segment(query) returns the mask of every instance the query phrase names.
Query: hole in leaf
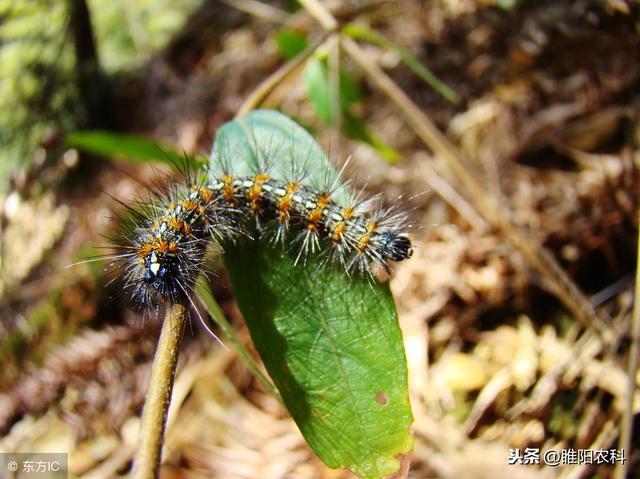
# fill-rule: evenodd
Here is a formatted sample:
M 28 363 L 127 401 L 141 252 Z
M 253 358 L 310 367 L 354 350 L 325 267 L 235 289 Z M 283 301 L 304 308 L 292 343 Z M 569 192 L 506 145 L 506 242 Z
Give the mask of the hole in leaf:
M 386 393 L 382 391 L 378 391 L 376 394 L 376 401 L 382 406 L 386 406 L 389 402 L 389 397 Z

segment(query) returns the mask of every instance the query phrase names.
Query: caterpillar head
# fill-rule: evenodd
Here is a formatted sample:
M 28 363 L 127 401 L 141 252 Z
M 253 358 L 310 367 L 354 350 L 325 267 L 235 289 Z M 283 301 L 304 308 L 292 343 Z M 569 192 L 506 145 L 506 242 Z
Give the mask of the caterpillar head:
M 176 253 L 166 253 L 153 251 L 140 259 L 144 267 L 144 273 L 143 280 L 146 285 L 158 291 L 163 296 L 163 292 L 173 291 L 173 284 L 175 277 L 180 274 L 180 270 L 178 260 Z
M 381 255 L 384 261 L 390 261 L 397 262 L 402 261 L 411 257 L 413 253 L 412 244 L 410 239 L 406 233 L 383 232 L 381 235 L 380 247 L 381 245 Z
M 189 295 L 204 260 L 205 248 L 200 242 L 187 242 L 171 237 L 150 235 L 145 238 L 138 247 L 135 263 L 130 265 L 126 277 L 126 287 L 131 290 L 131 294 L 134 305 L 140 309 L 146 309 L 150 307 L 157 307 L 160 303 L 168 301 L 174 303 L 183 301 Z

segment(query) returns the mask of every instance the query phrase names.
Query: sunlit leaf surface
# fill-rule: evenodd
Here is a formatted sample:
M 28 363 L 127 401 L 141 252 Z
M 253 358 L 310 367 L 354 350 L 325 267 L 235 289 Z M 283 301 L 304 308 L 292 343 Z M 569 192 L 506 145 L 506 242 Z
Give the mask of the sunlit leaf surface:
M 349 276 L 342 269 L 322 266 L 317 258 L 309 258 L 305 264 L 295 264 L 295 253 L 273 248 L 260 241 L 246 241 L 242 245 L 226 247 L 225 258 L 236 298 L 250 330 L 253 341 L 270 375 L 280 391 L 285 404 L 307 441 L 321 459 L 329 466 L 349 468 L 362 477 L 380 477 L 396 472 L 400 467 L 399 456 L 412 450 L 413 439 L 409 432 L 412 416 L 408 396 L 406 361 L 394 303 L 387 285 Z M 229 155 L 237 174 L 244 174 L 256 158 L 277 150 L 272 160 L 277 162 L 306 161 L 309 182 L 321 181 L 332 167 L 327 157 L 305 130 L 277 112 L 256 111 L 244 118 L 227 124 L 218 131 L 214 153 Z M 348 193 L 345 188 L 336 194 L 344 198 Z M 213 171 L 217 173 L 218 164 L 213 162 Z M 288 165 L 282 164 L 280 169 L 288 171 Z

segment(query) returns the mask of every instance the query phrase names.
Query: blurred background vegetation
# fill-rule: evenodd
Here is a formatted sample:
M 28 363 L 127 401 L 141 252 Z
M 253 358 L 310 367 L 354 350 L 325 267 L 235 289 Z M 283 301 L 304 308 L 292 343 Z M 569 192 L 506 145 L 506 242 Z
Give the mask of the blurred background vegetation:
M 526 0 L 283 1 L 145 0 L 88 1 L 0 0 L 0 388 L 0 450 L 69 450 L 73 476 L 112 477 L 128 473 L 158 327 L 157 321 L 141 322 L 106 284 L 101 264 L 67 265 L 103 252 L 121 206 L 145 195 L 145 184 L 164 181 L 167 160 L 186 153 L 207 155 L 217 128 L 246 108 L 278 108 L 309 129 L 338 163 L 351 155 L 349 176 L 357 186 L 401 204 L 413 217 L 416 256 L 398 268 L 392 282 L 407 347 L 416 440 L 411 477 L 614 477 L 614 466 L 507 466 L 509 448 L 616 448 L 623 428 L 637 425 L 628 415 L 639 411 L 640 397 L 628 407 L 626 388 L 638 234 L 638 197 L 640 190 L 640 7 L 635 0 L 530 1 Z M 234 352 L 219 349 L 193 325 L 181 359 L 163 466 L 165 477 L 351 477 L 347 471 L 329 471 L 314 457 L 278 403 L 263 390 Z M 212 279 L 215 295 L 249 347 L 251 343 L 222 273 Z M 637 448 L 626 450 L 629 478 L 638 474 Z

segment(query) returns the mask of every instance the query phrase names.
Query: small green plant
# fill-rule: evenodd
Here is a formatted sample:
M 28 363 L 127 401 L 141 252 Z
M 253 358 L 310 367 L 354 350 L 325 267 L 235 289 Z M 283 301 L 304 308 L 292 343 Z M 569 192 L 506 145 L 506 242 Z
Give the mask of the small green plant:
M 379 478 L 396 472 L 401 468 L 400 458 L 411 451 L 414 440 L 408 429 L 413 420 L 409 401 L 406 359 L 395 307 L 388 285 L 367 274 L 346 271 L 339 265 L 327 265 L 322 251 L 313 251 L 301 260 L 296 255 L 298 249 L 247 238 L 224 245 L 224 258 L 237 302 L 245 319 L 255 346 L 275 386 L 263 377 L 222 315 L 205 283 L 201 281 L 196 290 L 203 304 L 228 338 L 228 344 L 239 348 L 239 353 L 267 390 L 277 396 L 296 422 L 309 445 L 329 467 L 349 468 L 362 477 Z M 275 111 L 257 110 L 224 125 L 217 132 L 208 172 L 209 178 L 222 178 L 226 173 L 223 168 L 229 167 L 238 178 L 252 176 L 257 158 L 269 156 L 269 170 L 284 172 L 303 168 L 305 185 L 320 185 L 336 175 L 333 165 L 312 137 L 292 120 Z M 159 344 L 144 412 L 139 456 L 136 462 L 136 478 L 157 474 L 164 425 L 182 330 L 188 313 L 183 304 L 176 304 L 168 313 Z M 95 153 L 146 160 L 153 156 L 174 159 L 177 153 L 160 149 L 145 140 L 103 132 L 79 132 L 68 137 L 69 144 Z M 354 202 L 346 186 L 336 184 L 331 197 L 343 204 Z
M 359 83 L 349 71 L 337 65 L 336 79 L 332 81 L 328 47 L 317 47 L 305 63 L 303 79 L 308 98 L 318 118 L 327 125 L 340 125 L 342 131 L 346 136 L 370 145 L 383 158 L 392 164 L 400 160 L 400 155 L 394 148 L 388 145 L 372 132 L 365 122 L 355 112 L 354 107 L 363 100 L 365 96 Z M 442 97 L 453 103 L 458 103 L 462 100 L 457 93 L 440 80 L 412 54 L 374 30 L 352 24 L 348 24 L 341 28 L 343 35 L 356 39 L 363 40 L 376 45 L 387 51 L 392 51 L 420 78 Z M 305 34 L 295 31 L 285 29 L 278 32 L 276 39 L 280 55 L 287 60 L 291 60 L 300 55 L 309 47 L 309 41 Z

